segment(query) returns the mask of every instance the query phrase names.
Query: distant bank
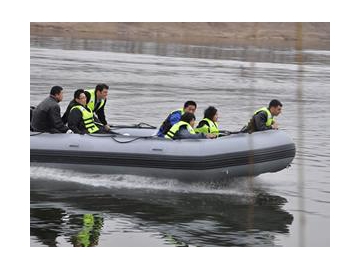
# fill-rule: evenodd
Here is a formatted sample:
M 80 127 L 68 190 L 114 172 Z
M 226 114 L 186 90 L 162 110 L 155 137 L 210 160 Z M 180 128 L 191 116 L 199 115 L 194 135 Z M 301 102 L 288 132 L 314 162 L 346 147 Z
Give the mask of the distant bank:
M 251 23 L 229 22 L 212 22 L 208 23 L 204 22 L 188 23 L 162 23 L 158 22 L 150 23 L 141 22 L 141 23 L 112 23 L 97 22 L 85 23 L 77 22 L 73 23 L 57 22 L 31 22 L 30 27 L 31 35 L 39 36 L 60 37 L 65 37 L 87 39 L 111 39 L 137 41 L 146 41 L 202 45 L 228 45 L 251 46 L 263 48 L 271 48 L 286 49 L 290 48 L 299 49 L 309 49 L 330 50 L 330 23 L 326 22 L 322 23 L 317 22 L 315 23 L 308 22 L 302 23 L 291 22 L 283 23 Z

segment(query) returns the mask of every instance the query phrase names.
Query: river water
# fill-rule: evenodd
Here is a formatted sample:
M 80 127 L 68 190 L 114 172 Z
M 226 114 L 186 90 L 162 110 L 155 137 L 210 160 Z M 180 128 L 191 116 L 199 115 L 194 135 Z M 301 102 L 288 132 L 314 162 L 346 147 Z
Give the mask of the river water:
M 201 119 L 204 110 L 209 104 L 218 108 L 220 129 L 237 130 L 245 124 L 255 110 L 268 104 L 275 97 L 283 103 L 283 113 L 277 118 L 281 128 L 293 138 L 297 148 L 296 156 L 291 167 L 280 172 L 264 174 L 254 178 L 239 178 L 223 183 L 200 182 L 196 184 L 183 183 L 177 180 L 125 175 L 111 175 L 87 174 L 64 170 L 35 167 L 30 167 L 30 246 L 330 246 L 330 52 L 310 50 L 305 51 L 209 46 L 200 46 L 143 42 L 68 39 L 64 38 L 43 38 L 31 36 L 30 69 L 31 76 L 30 105 L 36 105 L 48 95 L 51 85 L 61 85 L 64 89 L 64 100 L 60 104 L 63 113 L 75 89 L 93 87 L 102 81 L 110 86 L 106 112 L 109 124 L 132 124 L 143 122 L 158 126 L 170 111 L 181 107 L 186 100 L 192 99 L 198 103 L 197 119 Z

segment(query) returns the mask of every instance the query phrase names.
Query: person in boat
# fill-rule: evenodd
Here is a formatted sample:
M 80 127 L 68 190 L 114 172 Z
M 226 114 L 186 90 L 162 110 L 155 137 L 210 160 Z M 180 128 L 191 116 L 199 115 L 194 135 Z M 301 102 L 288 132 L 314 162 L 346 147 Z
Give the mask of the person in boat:
M 194 114 L 196 110 L 197 106 L 197 104 L 193 101 L 186 101 L 184 104 L 183 108 L 176 110 L 172 111 L 167 117 L 160 127 L 157 133 L 158 138 L 159 137 L 164 137 L 167 133 L 172 127 L 175 124 L 179 122 L 181 118 L 184 113 L 190 113 Z
M 71 110 L 73 106 L 79 105 L 79 103 L 75 100 L 78 98 L 78 94 L 81 92 L 84 92 L 85 94 L 85 90 L 83 89 L 79 89 L 74 92 L 74 97 L 69 103 L 65 112 L 62 117 L 62 120 L 64 124 L 67 124 L 68 122 L 68 118 Z M 87 101 L 88 103 L 88 98 Z
M 278 129 L 278 124 L 275 122 L 274 117 L 279 115 L 281 113 L 282 109 L 282 103 L 278 100 L 275 99 L 271 100 L 268 107 L 263 107 L 254 112 L 254 114 L 246 126 L 245 125 L 241 131 L 243 133 L 250 133 L 272 129 Z
M 94 115 L 92 110 L 87 105 L 87 100 L 86 95 L 84 89 L 77 89 L 74 94 L 74 101 L 69 113 L 68 120 L 68 126 L 74 133 L 79 134 L 107 133 L 108 131 L 103 127 L 105 126 L 97 125 L 94 121 Z
M 90 107 L 89 106 L 90 98 L 90 94 L 83 89 L 79 89 L 74 92 L 74 97 L 69 103 L 65 112 L 62 117 L 62 120 L 64 124 L 66 124 L 68 123 L 68 119 L 71 109 L 75 106 L 80 104 L 76 101 L 76 99 L 78 96 L 80 90 L 85 93 L 86 97 L 86 106 Z M 93 113 L 94 121 L 95 123 L 99 125 L 103 125 L 99 119 Z
M 218 122 L 218 112 L 216 108 L 212 106 L 209 106 L 204 112 L 204 118 L 200 121 L 195 130 L 196 133 L 213 134 L 217 136 L 219 135 Z
M 38 132 L 61 133 L 69 133 L 73 132 L 62 122 L 60 111 L 61 111 L 60 107 L 58 103 L 63 100 L 63 88 L 59 86 L 53 86 L 50 91 L 50 95 L 46 98 L 33 110 L 31 122 L 31 126 L 33 130 Z
M 109 86 L 103 83 L 101 84 L 96 85 L 95 89 L 91 89 L 85 90 L 85 92 L 87 99 L 87 105 L 96 115 L 100 122 L 104 127 L 106 131 L 110 131 L 110 127 L 108 124 L 106 120 L 105 113 L 104 109 L 107 101 Z
M 174 139 L 172 140 L 181 139 L 200 139 L 215 138 L 216 136 L 217 135 L 213 134 L 196 133 L 194 129 L 195 121 L 196 119 L 194 114 L 186 112 L 181 116 L 180 121 L 173 125 L 170 129 L 165 136 L 166 139 Z

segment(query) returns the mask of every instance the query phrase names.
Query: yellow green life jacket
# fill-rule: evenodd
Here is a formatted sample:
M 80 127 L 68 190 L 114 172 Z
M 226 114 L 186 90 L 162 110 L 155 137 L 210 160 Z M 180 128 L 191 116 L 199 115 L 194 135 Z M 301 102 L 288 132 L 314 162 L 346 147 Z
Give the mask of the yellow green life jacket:
M 174 139 L 175 134 L 179 131 L 182 126 L 186 126 L 190 134 L 196 134 L 194 130 L 189 123 L 182 121 L 177 122 L 179 123 L 174 124 L 171 128 L 167 133 L 165 136 L 165 138 L 170 139 Z
M 82 114 L 82 117 L 84 124 L 85 127 L 90 134 L 95 132 L 99 130 L 99 129 L 94 122 L 92 110 L 90 108 L 90 112 L 80 105 L 73 106 L 71 110 L 76 109 L 80 110 Z
M 90 99 L 87 105 L 87 107 L 91 109 L 93 112 L 95 109 L 96 96 L 95 89 L 91 89 L 89 90 L 84 90 L 89 93 L 90 93 Z M 105 102 L 105 100 L 101 99 L 100 104 L 96 110 L 97 111 L 104 106 Z
M 218 123 L 211 120 L 207 118 L 205 118 L 200 121 L 200 122 L 204 121 L 208 123 L 200 127 L 195 129 L 195 132 L 198 133 L 202 133 L 206 134 L 209 133 L 218 135 L 219 134 Z
M 184 108 L 179 109 L 175 110 L 170 113 L 171 114 L 175 112 L 180 111 L 181 112 L 181 116 L 182 115 L 185 113 Z
M 273 117 L 271 113 L 267 107 L 263 107 L 259 109 L 260 110 L 255 111 L 254 115 L 255 115 L 260 112 L 262 112 L 260 111 L 266 112 L 267 116 L 267 120 L 265 124 L 268 128 L 269 127 L 274 123 L 274 121 Z

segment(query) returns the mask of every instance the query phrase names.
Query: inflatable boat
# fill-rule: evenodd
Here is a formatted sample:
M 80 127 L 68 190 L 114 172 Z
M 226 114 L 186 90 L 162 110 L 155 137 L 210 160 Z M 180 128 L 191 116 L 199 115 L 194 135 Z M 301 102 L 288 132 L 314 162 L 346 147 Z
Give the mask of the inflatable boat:
M 156 137 L 156 128 L 136 125 L 133 126 L 118 126 L 111 129 L 118 134 L 79 135 L 75 134 L 55 134 L 30 132 L 30 158 L 31 166 L 45 166 L 93 173 L 128 174 L 191 180 L 195 181 L 200 179 L 215 180 L 227 178 L 246 176 L 254 176 L 264 173 L 279 171 L 289 166 L 295 155 L 295 145 L 291 138 L 282 130 L 272 130 L 250 134 L 239 133 L 235 134 L 226 133 L 215 139 L 202 139 L 172 140 Z

